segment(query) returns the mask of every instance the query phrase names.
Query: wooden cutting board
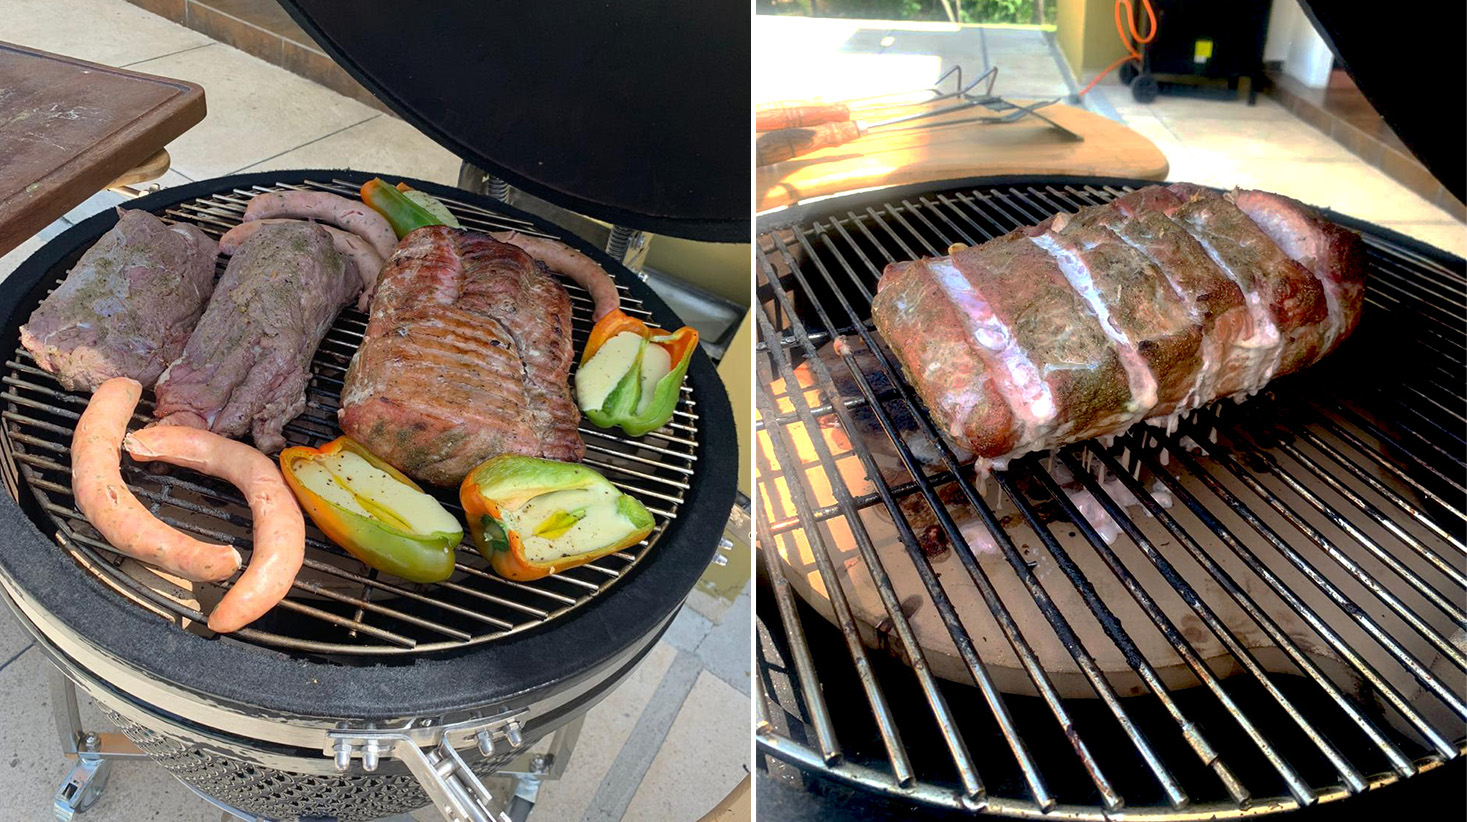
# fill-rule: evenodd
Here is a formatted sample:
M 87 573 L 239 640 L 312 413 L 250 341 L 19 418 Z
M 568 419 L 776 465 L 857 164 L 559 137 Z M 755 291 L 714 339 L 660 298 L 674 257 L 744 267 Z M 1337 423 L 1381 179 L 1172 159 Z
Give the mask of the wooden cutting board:
M 196 84 L 118 69 L 0 42 L 0 255 L 10 250 L 71 209 L 158 153 L 166 144 L 205 118 L 204 90 Z
M 819 151 L 757 170 L 758 210 L 762 212 L 810 198 L 863 189 L 982 176 L 1023 174 L 1116 176 L 1163 180 L 1168 172 L 1168 162 L 1160 150 L 1144 136 L 1099 114 L 1057 103 L 1042 109 L 1042 113 L 1085 139 L 1076 142 L 1038 118 L 1028 117 L 1012 123 L 947 125 L 926 129 L 874 134 L 848 144 Z M 952 117 L 975 116 L 972 112 Z M 989 113 L 980 107 L 975 113 Z

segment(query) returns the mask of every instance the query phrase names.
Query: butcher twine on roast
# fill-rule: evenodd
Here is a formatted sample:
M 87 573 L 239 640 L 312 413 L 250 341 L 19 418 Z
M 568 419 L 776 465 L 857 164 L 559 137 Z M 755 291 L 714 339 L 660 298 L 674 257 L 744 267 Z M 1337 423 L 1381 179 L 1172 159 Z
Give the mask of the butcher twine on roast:
M 477 463 L 501 454 L 517 454 L 571 461 L 581 460 L 585 449 L 577 431 L 580 416 L 567 383 L 573 356 L 570 297 L 542 265 L 518 248 L 475 231 L 429 225 L 405 236 L 381 274 L 365 337 L 346 375 L 339 418 L 342 429 L 377 455 L 414 478 L 438 485 L 457 485 Z

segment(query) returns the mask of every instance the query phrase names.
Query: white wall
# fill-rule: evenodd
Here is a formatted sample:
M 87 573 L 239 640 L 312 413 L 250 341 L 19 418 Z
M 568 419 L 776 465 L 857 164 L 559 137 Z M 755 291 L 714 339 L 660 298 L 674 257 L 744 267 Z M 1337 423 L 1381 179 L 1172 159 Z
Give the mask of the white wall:
M 1296 0 L 1275 0 L 1272 7 L 1264 49 L 1264 61 L 1282 60 L 1285 73 L 1305 84 L 1314 87 L 1326 87 L 1332 64 L 1333 56 L 1325 42 L 1316 32 Z

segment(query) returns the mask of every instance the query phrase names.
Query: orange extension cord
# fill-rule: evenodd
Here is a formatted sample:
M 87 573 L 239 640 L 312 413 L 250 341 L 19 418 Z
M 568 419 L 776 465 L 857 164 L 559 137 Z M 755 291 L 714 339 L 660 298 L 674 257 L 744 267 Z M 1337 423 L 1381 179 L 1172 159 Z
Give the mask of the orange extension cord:
M 1124 63 L 1143 58 L 1136 46 L 1150 43 L 1156 35 L 1157 23 L 1154 11 L 1149 0 L 1140 0 L 1148 18 L 1148 30 L 1144 38 L 1136 29 L 1133 8 L 1130 0 L 1115 0 L 1114 14 L 1117 31 L 1123 45 L 1127 50 L 1127 55 L 1115 61 L 1079 91 L 1077 96 L 1083 96 L 1096 86 L 1104 77 Z M 1122 15 L 1124 7 L 1124 24 Z

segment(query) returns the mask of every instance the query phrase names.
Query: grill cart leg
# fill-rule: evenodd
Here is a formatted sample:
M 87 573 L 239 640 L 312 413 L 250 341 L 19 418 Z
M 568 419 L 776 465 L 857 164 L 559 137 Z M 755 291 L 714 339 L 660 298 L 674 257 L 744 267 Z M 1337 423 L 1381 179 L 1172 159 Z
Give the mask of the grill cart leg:
M 146 758 L 145 754 L 122 734 L 88 732 L 82 726 L 74 684 L 53 666 L 49 670 L 55 722 L 64 755 L 76 759 L 76 763 L 54 795 L 53 810 L 55 817 L 62 822 L 70 822 L 75 816 L 90 809 L 101 796 L 107 785 L 113 758 Z
M 506 811 L 511 822 L 526 822 L 537 799 L 538 791 L 545 780 L 559 780 L 564 773 L 586 718 L 582 715 L 558 729 L 552 734 L 549 748 L 543 753 L 525 753 L 506 764 L 504 770 L 497 772 L 496 776 L 509 777 L 516 780 L 515 792 Z

